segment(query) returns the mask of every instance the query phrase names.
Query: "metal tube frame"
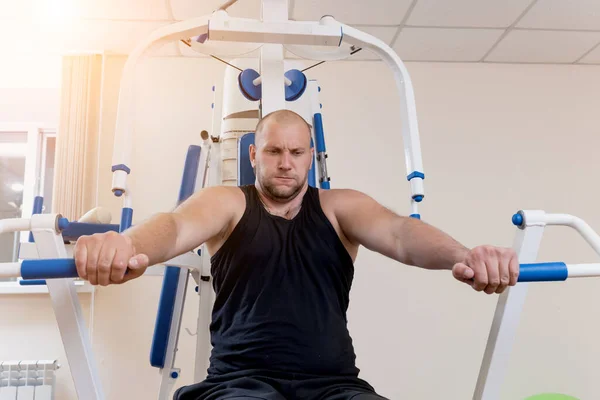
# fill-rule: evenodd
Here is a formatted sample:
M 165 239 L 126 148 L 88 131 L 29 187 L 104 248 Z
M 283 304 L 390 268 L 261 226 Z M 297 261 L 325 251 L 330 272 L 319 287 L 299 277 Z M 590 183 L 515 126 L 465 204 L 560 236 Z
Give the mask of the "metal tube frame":
M 119 195 L 128 189 L 126 183 L 132 149 L 133 111 L 133 85 L 136 66 L 149 48 L 156 44 L 174 40 L 181 40 L 197 51 L 203 52 L 202 46 L 206 45 L 208 50 L 215 50 L 214 42 L 222 41 L 233 42 L 222 46 L 224 53 L 230 44 L 244 52 L 250 48 L 239 45 L 260 43 L 260 67 L 262 89 L 261 116 L 285 107 L 285 80 L 283 67 L 284 47 L 305 55 L 313 55 L 325 59 L 340 59 L 352 53 L 340 51 L 342 43 L 369 49 L 379 56 L 391 69 L 395 78 L 401 99 L 400 117 L 402 126 L 407 176 L 411 190 L 411 216 L 419 218 L 418 204 L 424 199 L 424 173 L 422 161 L 414 91 L 408 71 L 400 58 L 387 44 L 371 35 L 336 21 L 333 17 L 324 17 L 318 22 L 292 21 L 288 20 L 287 0 L 262 0 L 262 21 L 230 17 L 225 10 L 219 10 L 212 14 L 164 26 L 156 30 L 145 40 L 137 46 L 128 58 L 122 77 L 117 117 L 113 158 L 113 192 Z M 311 50 L 311 45 L 331 46 L 331 52 Z
M 474 392 L 473 400 L 499 400 L 516 334 L 527 293 L 529 283 L 521 282 L 502 293 L 499 297 Z M 547 214 L 543 211 L 537 210 L 525 210 L 517 213 L 513 218 L 513 223 L 521 229 L 517 231 L 513 247 L 517 253 L 520 264 L 535 262 L 537 257 L 544 230 L 547 225 L 569 226 L 576 230 L 600 256 L 600 237 L 589 225 L 579 218 L 568 214 Z M 581 265 L 576 266 L 576 277 L 596 276 L 592 270 L 599 264 L 589 264 L 590 274 L 585 274 L 581 269 Z
M 50 279 L 46 282 L 73 380 L 77 394 L 80 399 L 100 400 L 104 398 L 96 361 L 94 357 L 88 331 L 76 290 L 72 277 L 67 279 Z M 62 236 L 58 228 L 58 215 L 52 214 L 37 214 L 31 216 L 31 227 L 40 258 L 67 258 L 67 254 Z

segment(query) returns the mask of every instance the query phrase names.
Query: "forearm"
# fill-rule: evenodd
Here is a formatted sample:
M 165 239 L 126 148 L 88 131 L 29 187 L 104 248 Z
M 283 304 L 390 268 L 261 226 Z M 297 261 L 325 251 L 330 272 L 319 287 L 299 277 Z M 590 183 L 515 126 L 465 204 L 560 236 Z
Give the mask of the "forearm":
M 450 270 L 456 263 L 464 261 L 469 249 L 464 246 L 447 234 L 436 228 L 419 220 L 412 218 L 399 218 L 396 231 L 397 244 L 400 252 L 399 258 L 402 263 L 432 270 L 436 270 L 443 269 Z
M 149 265 L 153 265 L 161 263 L 174 257 L 174 250 L 176 246 L 178 234 L 178 229 L 176 221 L 172 214 L 168 213 L 160 213 L 151 217 L 147 220 L 126 230 L 123 234 L 131 238 L 137 254 L 144 254 L 148 256 L 149 260 Z

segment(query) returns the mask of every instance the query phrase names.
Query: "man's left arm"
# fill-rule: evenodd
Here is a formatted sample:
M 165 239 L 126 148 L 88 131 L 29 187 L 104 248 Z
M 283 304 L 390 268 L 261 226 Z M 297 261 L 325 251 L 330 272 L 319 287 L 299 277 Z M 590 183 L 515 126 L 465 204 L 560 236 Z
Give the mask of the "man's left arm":
M 464 246 L 447 234 L 436 228 L 415 218 L 400 216 L 384 207 L 369 196 L 358 191 L 341 189 L 337 191 L 334 205 L 336 218 L 346 237 L 356 245 L 360 245 L 405 264 L 432 270 L 452 270 L 453 276 L 460 281 L 468 284 L 476 290 L 490 294 L 503 292 L 507 286 L 516 285 L 520 267 L 514 249 L 491 246 L 480 246 L 470 249 Z

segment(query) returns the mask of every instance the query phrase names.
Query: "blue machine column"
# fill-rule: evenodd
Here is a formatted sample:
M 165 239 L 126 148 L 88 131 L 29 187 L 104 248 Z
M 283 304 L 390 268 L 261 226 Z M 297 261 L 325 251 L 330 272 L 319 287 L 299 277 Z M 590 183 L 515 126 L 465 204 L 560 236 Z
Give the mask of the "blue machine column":
M 164 368 L 167 350 L 173 317 L 177 292 L 178 291 L 180 274 L 182 273 L 181 268 L 170 266 L 165 266 L 163 284 L 159 301 L 158 309 L 154 333 L 150 355 L 150 362 L 152 366 L 159 368 Z M 192 145 L 188 149 L 178 200 L 178 205 L 182 203 L 194 193 L 200 159 L 201 147 Z

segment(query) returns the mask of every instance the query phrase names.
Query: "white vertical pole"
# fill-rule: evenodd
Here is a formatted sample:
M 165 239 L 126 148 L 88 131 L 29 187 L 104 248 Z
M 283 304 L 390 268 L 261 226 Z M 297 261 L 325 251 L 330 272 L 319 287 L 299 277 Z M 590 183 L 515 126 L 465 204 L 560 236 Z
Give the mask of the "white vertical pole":
M 65 351 L 77 394 L 79 399 L 99 400 L 104 398 L 97 368 L 81 307 L 73 280 L 74 279 L 47 279 L 47 285 Z M 31 222 L 32 230 L 40 258 L 68 258 L 62 235 L 49 227 L 54 225 L 51 220 L 56 219 L 56 215 L 48 214 L 32 215 Z
M 513 287 L 509 287 L 499 298 L 494 316 L 474 393 L 473 400 L 499 400 L 509 361 L 512 347 L 518 327 L 528 288 L 528 283 L 519 283 Z M 536 260 L 544 230 L 544 224 L 530 226 L 523 230 L 518 230 L 513 247 L 518 255 L 519 263 L 532 263 Z
M 198 286 L 198 295 L 199 307 L 197 321 L 196 346 L 196 353 L 194 375 L 194 382 L 200 382 L 206 378 L 210 355 L 211 348 L 210 337 L 210 329 L 211 314 L 213 303 L 211 293 L 212 289 L 211 284 L 211 280 L 200 280 Z M 210 273 L 203 272 L 207 269 L 210 270 L 210 256 L 207 252 L 206 246 L 202 246 L 202 267 L 199 275 L 211 278 Z
M 307 89 L 306 91 L 309 97 L 310 101 L 310 116 L 312 120 L 310 125 L 313 126 L 313 139 L 316 147 L 316 136 L 314 132 L 314 115 L 321 112 L 320 106 L 319 93 L 319 83 L 315 80 L 309 80 L 307 84 Z
M 41 145 L 41 153 L 38 177 L 39 177 L 39 183 L 37 189 L 37 195 L 44 197 L 46 175 L 47 152 L 48 150 L 48 135 L 42 132 L 40 134 L 42 144 Z
M 284 50 L 282 44 L 265 44 L 261 47 L 260 60 L 260 72 L 262 84 L 261 117 L 280 109 L 285 109 L 286 104 L 285 101 L 284 60 Z M 263 21 L 288 21 L 288 0 L 262 0 L 261 16 Z
M 32 213 L 34 197 L 38 194 L 38 188 L 37 184 L 39 176 L 38 172 L 40 162 L 39 157 L 25 157 L 25 169 L 22 209 L 20 217 L 23 218 L 28 218 Z M 28 130 L 27 137 L 27 154 L 33 154 L 38 155 L 40 146 L 40 132 L 38 128 L 32 125 Z M 27 242 L 29 237 L 29 232 L 24 231 L 17 234 L 19 237 L 19 242 Z
M 211 313 L 213 305 L 210 268 L 210 257 L 204 244 L 201 248 L 202 267 L 199 272 L 201 278 L 202 276 L 209 277 L 209 280 L 198 280 L 198 298 L 199 304 L 197 320 L 196 347 L 196 351 L 194 375 L 194 382 L 199 382 L 205 379 L 209 365 L 210 349 L 210 332 L 209 327 L 211 319 Z M 211 148 L 207 179 L 202 187 L 221 185 L 221 158 L 220 143 L 214 143 Z

